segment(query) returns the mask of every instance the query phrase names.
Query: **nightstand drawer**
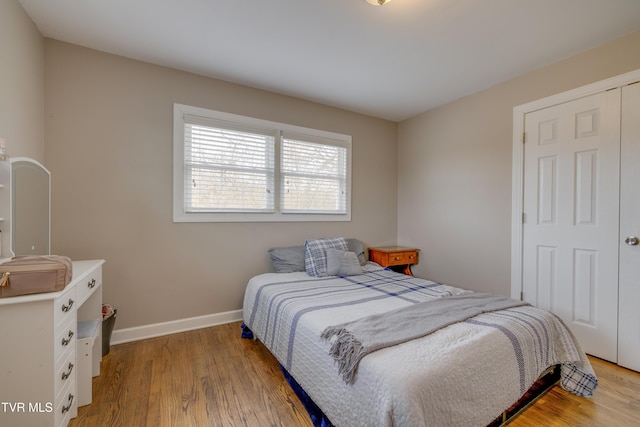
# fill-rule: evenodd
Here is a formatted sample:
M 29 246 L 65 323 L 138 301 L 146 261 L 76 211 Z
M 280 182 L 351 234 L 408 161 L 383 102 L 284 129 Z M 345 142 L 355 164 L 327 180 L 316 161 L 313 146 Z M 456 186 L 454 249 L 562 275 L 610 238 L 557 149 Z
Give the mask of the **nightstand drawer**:
M 390 253 L 388 256 L 388 265 L 391 266 L 400 265 L 415 264 L 417 260 L 417 252 L 398 252 L 396 253 Z

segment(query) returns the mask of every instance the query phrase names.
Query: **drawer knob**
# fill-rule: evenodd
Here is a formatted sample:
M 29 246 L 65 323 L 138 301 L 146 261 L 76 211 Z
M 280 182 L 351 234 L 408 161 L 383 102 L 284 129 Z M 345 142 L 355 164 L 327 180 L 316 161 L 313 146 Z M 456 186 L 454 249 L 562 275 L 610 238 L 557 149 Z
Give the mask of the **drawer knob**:
M 93 277 L 91 281 L 87 283 L 87 286 L 91 289 L 95 287 L 96 283 L 95 277 L 94 279 Z
M 72 371 L 74 367 L 74 364 L 70 362 L 69 362 L 68 366 L 68 370 L 67 372 L 63 372 L 61 378 L 62 380 L 66 380 L 70 376 Z
M 68 338 L 63 338 L 62 341 L 62 346 L 65 346 L 69 344 L 71 340 L 74 335 L 74 332 L 70 330 L 68 334 Z
M 68 397 L 68 405 L 62 407 L 62 414 L 64 414 L 71 409 L 74 398 L 74 395 L 70 393 Z
M 62 306 L 62 310 L 63 312 L 67 312 L 70 310 L 74 303 L 74 300 L 70 298 L 68 302 L 68 305 L 63 304 Z

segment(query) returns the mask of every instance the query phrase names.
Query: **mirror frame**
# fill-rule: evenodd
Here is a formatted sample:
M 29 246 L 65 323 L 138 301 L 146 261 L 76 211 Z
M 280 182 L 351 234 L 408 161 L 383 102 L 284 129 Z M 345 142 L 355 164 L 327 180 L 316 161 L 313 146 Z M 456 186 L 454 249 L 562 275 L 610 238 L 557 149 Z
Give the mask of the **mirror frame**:
M 11 237 L 10 226 L 10 196 L 11 166 L 8 158 L 5 160 L 0 161 L 0 231 L 2 231 L 0 234 L 0 261 L 10 256 L 10 241 Z
M 10 166 L 10 213 L 9 217 L 10 243 L 10 252 L 14 257 L 16 253 L 15 213 L 16 206 L 15 201 L 15 184 L 16 186 L 15 173 L 19 167 L 28 167 L 47 175 L 47 203 L 48 209 L 47 228 L 47 241 L 46 254 L 50 254 L 51 244 L 51 174 L 49 170 L 36 160 L 26 157 L 9 158 Z

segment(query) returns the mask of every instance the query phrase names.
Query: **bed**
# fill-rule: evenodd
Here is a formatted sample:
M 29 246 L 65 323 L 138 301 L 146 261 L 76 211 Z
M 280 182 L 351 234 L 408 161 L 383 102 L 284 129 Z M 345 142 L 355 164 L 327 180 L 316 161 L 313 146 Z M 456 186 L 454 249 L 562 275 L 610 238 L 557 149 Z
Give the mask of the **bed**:
M 466 290 L 394 272 L 359 258 L 360 267 L 347 274 L 308 274 L 309 249 L 305 249 L 306 270 L 263 274 L 252 278 L 246 288 L 243 311 L 245 326 L 264 344 L 334 426 L 441 426 L 446 425 L 487 426 L 521 398 L 549 367 L 560 366 L 562 388 L 581 396 L 590 396 L 597 385 L 597 379 L 586 356 L 570 332 L 555 315 L 525 304 L 501 310 L 485 312 L 441 328 L 429 334 L 371 352 L 360 360 L 350 383 L 339 373 L 338 362 L 329 354 L 335 339 L 322 338 L 322 334 L 330 327 L 359 321 L 377 314 L 401 312 L 419 304 L 433 304 L 470 293 Z

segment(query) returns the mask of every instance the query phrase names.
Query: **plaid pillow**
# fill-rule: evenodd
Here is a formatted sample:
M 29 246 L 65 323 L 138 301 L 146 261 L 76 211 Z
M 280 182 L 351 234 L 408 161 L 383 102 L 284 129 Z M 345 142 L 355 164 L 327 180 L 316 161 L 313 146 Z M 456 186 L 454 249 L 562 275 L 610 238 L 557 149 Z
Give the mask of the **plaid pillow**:
M 321 277 L 327 276 L 327 262 L 326 249 L 329 248 L 337 249 L 343 251 L 348 251 L 348 246 L 346 240 L 341 237 L 337 238 L 308 240 L 305 241 L 305 268 L 307 273 L 312 276 Z

